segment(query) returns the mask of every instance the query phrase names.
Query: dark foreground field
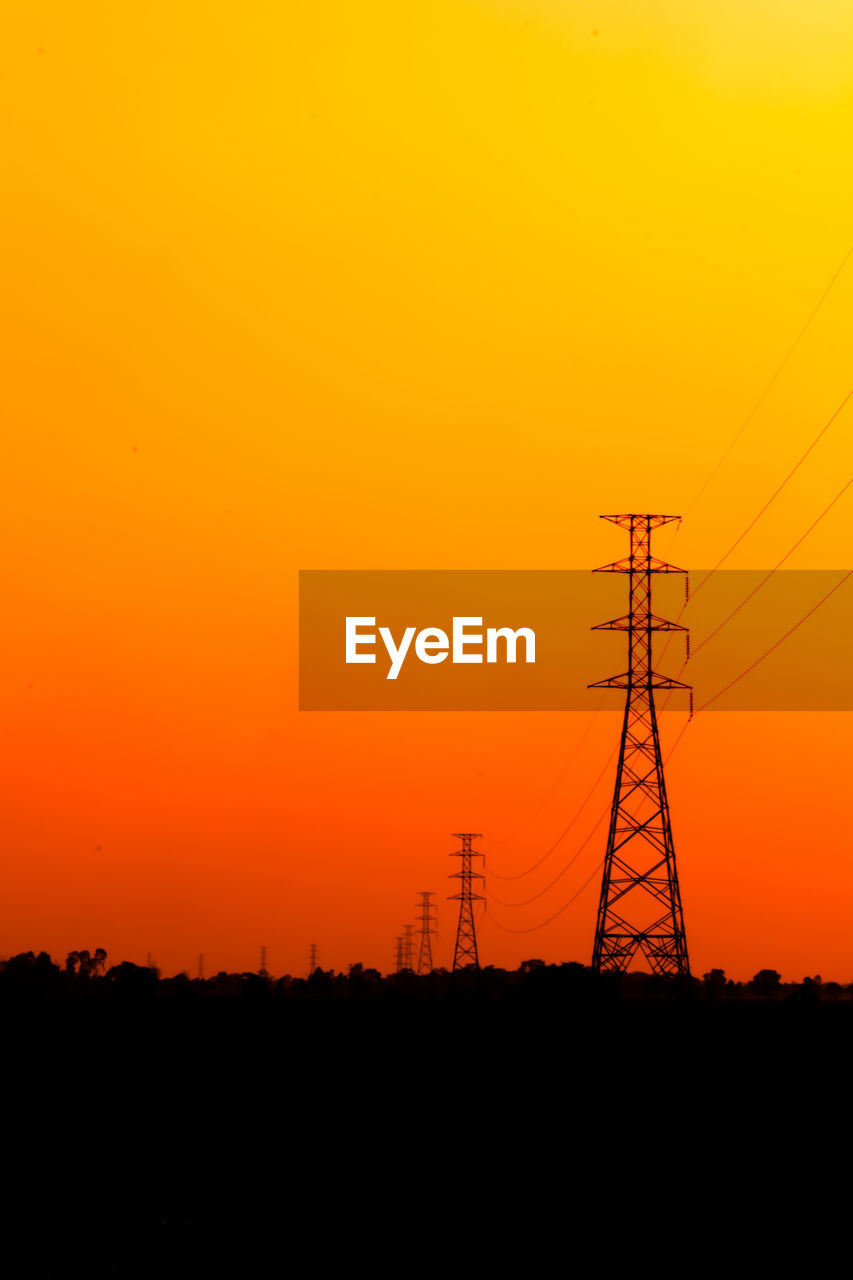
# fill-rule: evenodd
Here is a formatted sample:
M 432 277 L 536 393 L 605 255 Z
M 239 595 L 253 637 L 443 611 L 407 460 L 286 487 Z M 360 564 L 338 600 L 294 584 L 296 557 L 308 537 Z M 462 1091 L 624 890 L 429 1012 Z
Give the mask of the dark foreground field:
M 355 989 L 329 979 L 284 988 L 249 975 L 207 984 L 92 981 L 0 990 L 3 1043 L 3 1246 L 12 1276 L 560 1276 L 652 1271 L 684 1276 L 729 1266 L 766 1273 L 783 1254 L 786 1265 L 821 1275 L 823 1250 L 848 1221 L 853 1004 L 846 991 L 821 999 L 816 991 L 712 992 L 699 986 L 692 1000 L 676 1001 L 649 987 L 598 983 L 578 965 L 524 974 L 392 979 Z

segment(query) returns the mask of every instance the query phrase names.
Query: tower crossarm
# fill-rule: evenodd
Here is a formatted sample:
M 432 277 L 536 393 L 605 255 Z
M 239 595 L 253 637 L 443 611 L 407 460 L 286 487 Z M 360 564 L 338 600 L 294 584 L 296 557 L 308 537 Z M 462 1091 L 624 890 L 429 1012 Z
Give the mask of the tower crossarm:
M 658 631 L 674 631 L 687 632 L 687 628 L 675 622 L 649 614 L 647 621 L 642 624 L 647 630 Z M 635 620 L 629 614 L 622 617 L 591 626 L 591 630 L 609 630 L 628 631 L 637 625 Z
M 630 673 L 625 673 L 589 684 L 587 687 L 591 689 L 600 688 L 624 689 L 626 690 L 642 688 L 663 689 L 680 689 L 689 690 L 692 686 L 661 674 L 650 671 L 642 675 L 640 680 L 633 679 Z
M 592 570 L 597 573 L 619 573 L 636 575 L 651 573 L 686 574 L 687 570 L 658 559 L 649 555 L 631 555 Z
M 627 513 L 629 514 L 603 514 L 599 518 L 616 524 L 632 532 L 636 529 L 643 528 L 649 531 L 671 522 L 682 520 L 681 515 L 645 514 Z

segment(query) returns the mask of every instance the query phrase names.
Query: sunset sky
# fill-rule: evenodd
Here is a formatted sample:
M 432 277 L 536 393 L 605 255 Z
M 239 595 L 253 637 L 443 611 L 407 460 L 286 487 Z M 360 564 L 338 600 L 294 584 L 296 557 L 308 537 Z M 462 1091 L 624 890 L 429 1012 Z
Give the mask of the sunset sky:
M 536 872 L 507 884 L 544 854 L 573 819 L 618 739 L 618 693 L 601 713 L 339 713 L 297 711 L 297 577 L 299 569 L 592 568 L 625 554 L 624 534 L 597 519 L 600 512 L 681 512 L 681 531 L 661 530 L 657 551 L 684 566 L 712 567 L 749 523 L 852 388 L 853 259 L 853 8 L 842 0 L 290 0 L 16 3 L 0 17 L 0 93 L 4 117 L 1 538 L 4 611 L 0 689 L 0 952 L 106 947 L 112 960 L 152 958 L 165 972 L 255 968 L 264 943 L 273 973 L 304 973 L 312 941 L 324 968 L 360 961 L 386 970 L 421 889 L 439 894 L 439 962 L 452 957 L 451 831 L 482 831 L 489 891 L 518 908 L 490 904 L 480 937 L 482 962 L 589 960 L 606 821 L 550 889 L 609 806 L 613 763 L 568 833 Z M 851 713 L 706 713 L 682 737 L 667 772 L 691 966 L 746 979 L 762 967 L 853 982 L 853 871 L 849 807 Z M 829 503 L 853 470 L 853 401 L 727 562 L 729 568 L 770 569 Z M 790 558 L 787 568 L 849 569 L 853 549 L 851 489 Z M 681 712 L 662 717 L 665 750 L 685 721 Z M 605 654 L 588 681 L 612 674 Z

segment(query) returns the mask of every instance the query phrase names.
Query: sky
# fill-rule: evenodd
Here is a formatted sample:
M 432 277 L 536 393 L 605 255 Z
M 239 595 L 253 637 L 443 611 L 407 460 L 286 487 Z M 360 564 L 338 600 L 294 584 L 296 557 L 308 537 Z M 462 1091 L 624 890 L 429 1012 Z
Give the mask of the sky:
M 165 972 L 256 968 L 263 943 L 273 973 L 304 973 L 312 941 L 323 967 L 393 966 L 394 941 L 427 888 L 439 901 L 438 961 L 449 963 L 454 935 L 452 832 L 482 831 L 489 893 L 518 907 L 490 903 L 480 931 L 482 962 L 589 960 L 604 839 L 618 713 L 300 712 L 297 708 L 297 586 L 299 569 L 588 569 L 623 554 L 622 533 L 597 520 L 600 512 L 659 511 L 685 515 L 677 535 L 662 530 L 659 551 L 687 567 L 708 568 L 734 543 L 851 390 L 853 13 L 842 0 L 721 0 L 571 3 L 557 0 L 313 0 L 104 4 L 11 3 L 0 17 L 4 158 L 0 512 L 4 612 L 0 704 L 0 953 L 106 947 L 112 960 L 152 958 Z M 681 737 L 667 772 L 691 966 L 747 979 L 761 967 L 853 982 L 853 874 L 846 808 L 851 713 L 708 712 Z M 852 472 L 853 408 L 846 409 L 729 558 L 731 568 L 770 569 L 819 515 Z M 787 568 L 848 569 L 853 550 L 849 490 L 791 556 Z M 665 751 L 685 721 L 675 712 L 661 717 Z M 539 859 L 572 826 L 538 869 L 507 884 Z

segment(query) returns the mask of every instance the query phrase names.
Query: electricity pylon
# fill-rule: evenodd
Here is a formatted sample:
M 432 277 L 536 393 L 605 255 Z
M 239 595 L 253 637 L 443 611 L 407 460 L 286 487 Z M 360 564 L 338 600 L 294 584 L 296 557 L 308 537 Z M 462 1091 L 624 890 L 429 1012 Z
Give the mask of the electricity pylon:
M 433 963 L 431 937 L 437 935 L 437 929 L 432 927 L 436 922 L 437 908 L 431 903 L 431 899 L 434 895 L 432 891 L 421 891 L 419 895 L 421 899 L 419 920 L 420 928 L 420 939 L 416 972 L 420 974 L 429 973 L 433 971 Z
M 404 935 L 402 945 L 402 968 L 411 972 L 414 968 L 414 927 L 411 923 L 404 925 Z
M 481 853 L 472 850 L 471 843 L 473 839 L 481 838 L 480 835 L 469 833 L 455 833 L 455 838 L 462 839 L 463 847 L 449 856 L 462 858 L 461 871 L 451 874 L 450 878 L 457 878 L 461 880 L 460 893 L 450 896 L 449 900 L 455 900 L 460 902 L 459 918 L 452 966 L 453 971 L 469 966 L 479 969 L 479 962 L 474 917 L 474 901 L 485 901 L 484 896 L 473 892 L 472 883 L 475 878 L 484 882 L 484 876 L 472 870 L 472 860 L 474 856 L 483 857 Z
M 630 532 L 630 554 L 623 559 L 594 571 L 629 575 L 629 614 L 592 628 L 627 632 L 629 671 L 588 687 L 626 689 L 625 709 L 596 928 L 592 966 L 597 971 L 626 971 L 639 951 L 653 971 L 687 988 L 691 978 L 654 700 L 654 690 L 689 689 L 687 685 L 653 671 L 653 632 L 687 630 L 652 613 L 652 574 L 686 572 L 650 556 L 651 531 L 680 517 L 675 516 L 626 514 L 601 516 Z

